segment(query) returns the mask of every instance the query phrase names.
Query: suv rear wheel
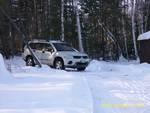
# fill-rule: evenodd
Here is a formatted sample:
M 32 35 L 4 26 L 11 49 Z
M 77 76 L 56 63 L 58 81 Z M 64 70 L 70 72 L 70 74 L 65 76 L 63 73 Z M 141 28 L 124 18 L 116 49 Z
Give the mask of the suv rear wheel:
M 28 56 L 26 60 L 26 66 L 35 66 L 35 64 L 33 58 L 30 56 Z
M 60 58 L 56 58 L 54 62 L 54 67 L 55 69 L 64 70 L 65 69 L 63 60 Z

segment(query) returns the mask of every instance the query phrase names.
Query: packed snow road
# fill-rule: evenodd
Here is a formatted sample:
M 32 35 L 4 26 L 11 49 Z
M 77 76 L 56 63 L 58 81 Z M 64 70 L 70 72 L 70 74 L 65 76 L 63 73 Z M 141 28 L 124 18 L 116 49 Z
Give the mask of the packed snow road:
M 68 73 L 65 71 L 60 71 L 52 69 L 51 69 L 47 66 L 43 66 L 42 68 L 34 67 L 30 67 L 20 66 L 16 65 L 12 66 L 12 73 L 9 73 L 6 69 L 4 65 L 3 59 L 0 55 L 0 62 L 1 66 L 0 71 L 0 113 L 92 113 L 93 111 L 93 105 L 89 88 L 85 80 L 80 76 L 75 76 L 70 73 Z
M 39 76 L 39 77 L 32 76 L 31 79 L 28 75 L 28 77 L 17 77 L 18 81 L 15 82 L 17 83 L 5 84 L 0 84 L 0 113 L 52 113 L 91 113 L 92 107 L 92 102 L 90 93 L 87 86 L 86 85 L 85 81 L 82 80 L 82 77 L 74 77 L 74 76 L 69 74 L 69 75 L 61 73 L 62 74 L 56 75 L 58 74 L 48 75 L 51 77 L 46 77 L 44 80 L 42 76 L 46 76 L 45 74 L 41 75 L 35 74 Z M 16 76 L 16 74 L 13 75 Z M 19 82 L 21 81 L 22 83 Z
M 30 67 L 26 67 L 22 65 L 23 63 L 16 58 L 12 61 L 12 73 L 14 79 L 15 77 L 15 82 L 10 81 L 13 79 L 7 80 L 9 77 L 4 78 L 3 82 L 0 83 L 0 113 L 26 113 L 24 112 L 33 113 L 149 113 L 150 109 L 150 65 L 146 64 L 130 63 L 118 62 L 120 63 L 109 63 L 96 61 L 92 61 L 87 68 L 85 72 L 70 72 L 54 70 L 49 68 L 45 65 L 42 69 Z
M 104 62 L 92 61 L 90 65 L 87 69 L 87 72 L 83 73 L 80 73 L 80 76 L 85 76 L 89 84 L 93 98 L 93 107 L 94 113 L 149 113 L 150 111 L 150 65 L 148 64 L 139 64 L 135 63 L 131 64 L 128 63 L 126 64 L 122 62 L 121 64 L 119 63 L 108 63 Z
M 150 86 L 150 78 L 147 78 L 143 80 L 133 80 L 125 76 L 121 77 L 109 77 L 98 74 L 86 73 L 86 80 L 88 81 L 91 91 L 93 98 L 93 108 L 94 112 L 92 113 L 149 113 L 150 109 Z M 82 75 L 84 76 L 83 72 L 80 76 Z

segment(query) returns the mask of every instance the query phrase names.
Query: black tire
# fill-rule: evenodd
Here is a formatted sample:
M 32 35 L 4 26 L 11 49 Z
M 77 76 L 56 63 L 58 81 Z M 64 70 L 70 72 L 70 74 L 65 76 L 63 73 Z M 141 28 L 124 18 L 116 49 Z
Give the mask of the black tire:
M 26 59 L 26 66 L 35 66 L 35 64 L 33 58 L 30 56 L 29 55 Z
M 79 71 L 83 71 L 87 68 L 85 67 L 81 67 L 76 69 Z
M 60 70 L 64 70 L 65 68 L 63 60 L 60 58 L 56 58 L 54 62 L 54 68 Z

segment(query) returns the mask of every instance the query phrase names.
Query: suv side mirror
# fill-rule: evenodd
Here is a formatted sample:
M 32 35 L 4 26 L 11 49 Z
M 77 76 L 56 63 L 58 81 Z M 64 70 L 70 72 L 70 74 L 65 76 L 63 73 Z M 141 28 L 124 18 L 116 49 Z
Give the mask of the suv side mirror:
M 46 53 L 44 52 L 46 51 L 43 47 L 42 52 L 42 53 Z

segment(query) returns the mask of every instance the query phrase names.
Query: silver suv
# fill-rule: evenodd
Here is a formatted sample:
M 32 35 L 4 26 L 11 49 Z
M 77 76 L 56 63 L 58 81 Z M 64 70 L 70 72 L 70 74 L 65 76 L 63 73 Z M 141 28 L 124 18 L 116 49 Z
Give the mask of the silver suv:
M 83 53 L 80 52 L 75 49 L 68 44 L 64 42 L 58 41 L 51 41 L 37 40 L 33 40 L 35 41 L 30 41 L 29 44 L 31 48 L 35 54 L 41 62 L 42 64 L 46 64 L 57 69 L 73 68 L 77 68 L 77 70 L 82 71 L 86 68 L 89 62 L 89 58 L 87 54 Z M 23 59 L 26 61 L 26 65 L 29 66 L 34 66 L 35 64 L 35 63 L 32 56 L 29 51 L 27 47 L 25 45 L 23 55 Z

